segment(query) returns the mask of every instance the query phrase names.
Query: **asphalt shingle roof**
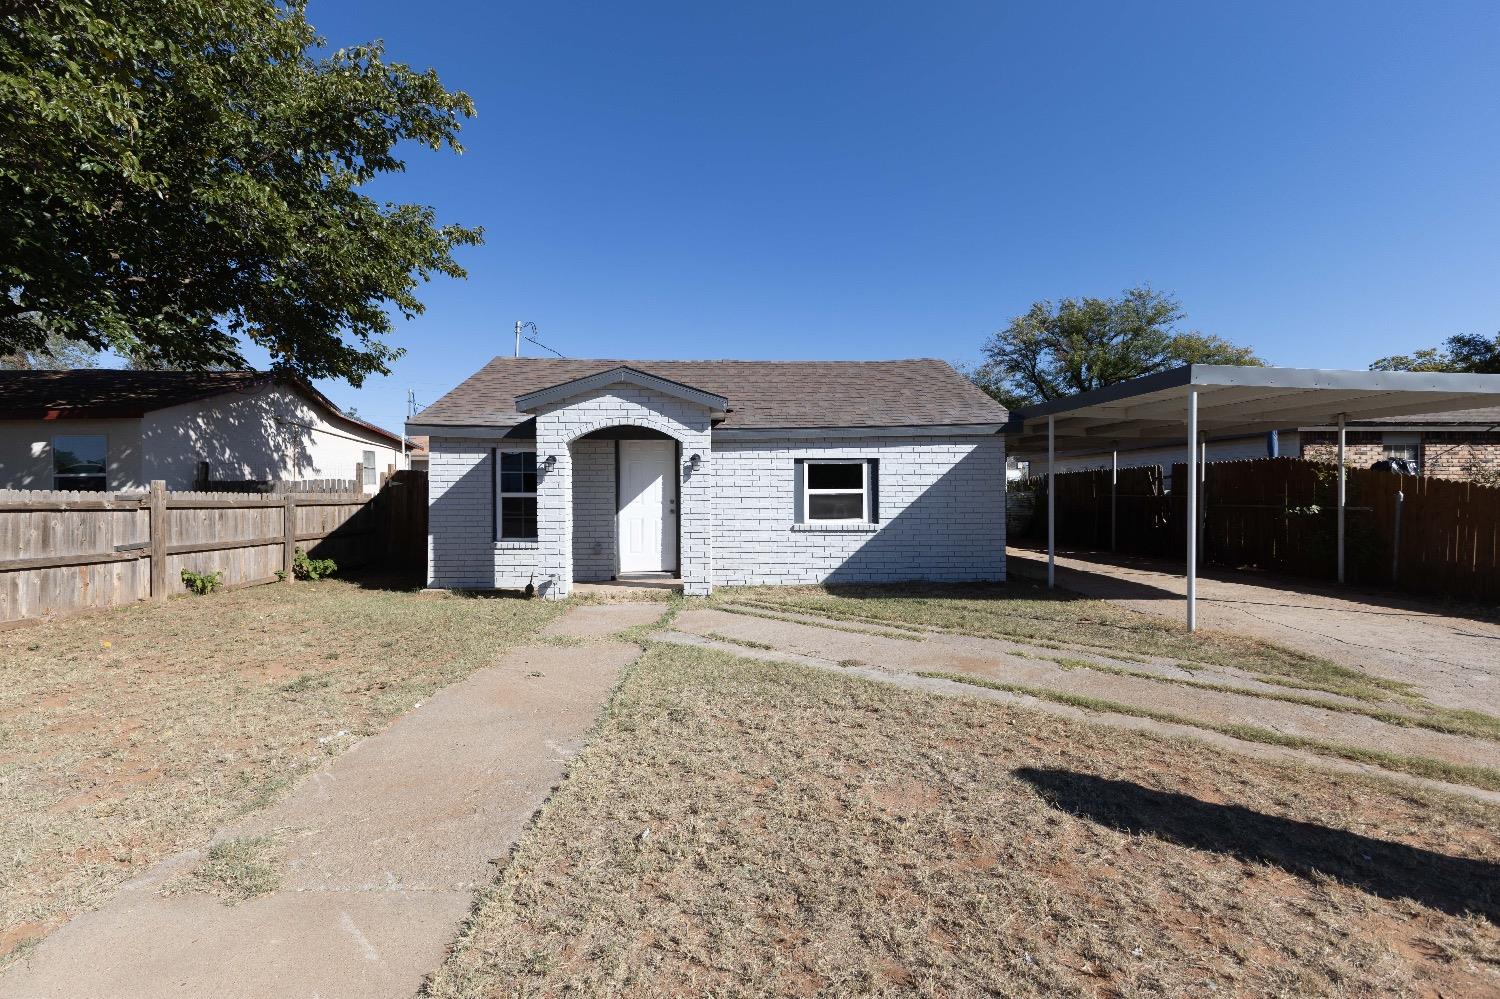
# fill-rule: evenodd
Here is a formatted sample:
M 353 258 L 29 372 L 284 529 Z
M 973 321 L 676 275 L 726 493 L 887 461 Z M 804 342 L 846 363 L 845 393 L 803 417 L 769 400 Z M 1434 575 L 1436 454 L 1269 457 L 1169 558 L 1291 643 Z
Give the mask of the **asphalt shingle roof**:
M 879 361 L 655 361 L 497 357 L 411 420 L 412 424 L 442 426 L 512 426 L 530 418 L 514 409 L 516 397 L 623 365 L 727 398 L 731 410 L 720 425 L 727 428 L 890 427 L 1005 423 L 1007 411 L 942 360 L 926 359 Z
M 102 369 L 23 370 L 0 371 L 0 419 L 130 418 L 168 407 L 228 393 L 248 391 L 278 382 L 292 386 L 324 408 L 334 418 L 372 431 L 399 445 L 401 438 L 385 429 L 358 418 L 346 416 L 333 403 L 314 388 L 298 380 L 266 371 L 141 371 Z
M 1350 425 L 1373 425 L 1378 424 L 1401 425 L 1500 425 L 1500 407 L 1487 407 L 1476 409 L 1450 411 L 1438 413 L 1388 417 L 1380 417 L 1356 421 L 1350 421 Z
M 103 369 L 0 371 L 0 419 L 28 419 L 68 417 L 129 417 L 227 392 L 247 390 L 273 381 L 275 377 L 265 372 L 247 371 L 167 372 Z

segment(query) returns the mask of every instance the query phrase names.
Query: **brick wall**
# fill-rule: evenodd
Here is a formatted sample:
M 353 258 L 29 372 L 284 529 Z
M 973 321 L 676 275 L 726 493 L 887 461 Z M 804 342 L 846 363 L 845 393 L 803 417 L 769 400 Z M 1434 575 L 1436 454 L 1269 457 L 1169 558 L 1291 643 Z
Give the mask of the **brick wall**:
M 475 441 L 433 437 L 429 443 L 429 585 L 436 587 L 471 588 L 521 588 L 533 580 L 538 563 L 538 546 L 534 543 L 495 541 L 492 445 L 504 450 L 531 450 L 531 442 Z
M 435 437 L 430 441 L 430 585 L 445 587 L 523 587 L 530 581 L 546 596 L 566 596 L 574 580 L 610 578 L 615 568 L 615 450 L 613 441 L 577 439 L 593 431 L 623 425 L 651 427 L 681 442 L 679 551 L 685 591 L 705 595 L 713 585 L 906 580 L 995 580 L 1004 579 L 1004 443 L 1002 437 L 893 437 L 819 441 L 784 439 L 711 442 L 707 409 L 633 386 L 614 386 L 606 394 L 564 402 L 537 415 L 537 440 L 470 441 Z M 878 525 L 795 524 L 795 459 L 879 458 Z M 538 451 L 538 542 L 495 542 L 492 449 Z M 687 458 L 698 453 L 701 467 L 692 471 Z
M 1004 439 L 996 436 L 979 438 L 873 438 L 833 444 L 800 440 L 719 441 L 715 461 L 714 578 L 717 585 L 910 580 L 999 580 L 1005 578 Z M 795 458 L 879 458 L 878 526 L 795 524 Z
M 1420 469 L 1422 474 L 1446 479 L 1487 481 L 1493 477 L 1500 477 L 1500 433 L 1477 431 L 1429 431 L 1420 433 Z M 1346 433 L 1346 463 L 1349 467 L 1366 468 L 1385 457 L 1384 444 L 1385 432 L 1351 432 Z M 1309 460 L 1332 463 L 1337 461 L 1336 434 L 1331 432 L 1308 432 L 1303 435 L 1302 457 Z M 1393 432 L 1390 437 L 1404 441 L 1412 437 L 1411 433 Z
M 1479 481 L 1488 484 L 1495 484 L 1500 474 L 1500 434 L 1479 432 L 1433 432 L 1423 434 L 1423 473 L 1443 478 Z
M 1383 434 L 1376 432 L 1364 432 L 1346 431 L 1345 463 L 1348 468 L 1369 468 L 1372 464 L 1385 458 Z M 1337 464 L 1337 434 L 1327 432 L 1304 432 L 1301 436 L 1301 457 L 1307 460 Z
M 566 596 L 578 575 L 575 565 L 575 545 L 571 544 L 576 500 L 570 487 L 575 459 L 570 444 L 588 433 L 617 426 L 640 426 L 656 430 L 680 441 L 684 459 L 695 453 L 700 455 L 701 471 L 679 470 L 680 562 L 685 594 L 706 595 L 712 586 L 711 509 L 710 469 L 713 461 L 709 410 L 703 406 L 635 385 L 618 384 L 596 393 L 561 401 L 536 413 L 536 445 L 539 471 L 538 528 L 540 537 L 539 586 L 546 597 Z
M 616 567 L 616 446 L 613 440 L 577 440 L 571 446 L 573 465 L 573 545 L 574 579 L 585 581 L 608 580 L 614 575 Z

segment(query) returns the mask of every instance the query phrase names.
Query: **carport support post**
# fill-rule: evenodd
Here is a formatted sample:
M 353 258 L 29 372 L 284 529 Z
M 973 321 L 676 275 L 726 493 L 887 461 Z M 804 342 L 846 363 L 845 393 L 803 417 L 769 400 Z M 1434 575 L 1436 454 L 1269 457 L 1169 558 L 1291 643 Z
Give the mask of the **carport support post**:
M 1055 418 L 1050 414 L 1047 419 L 1048 437 L 1047 481 L 1048 485 L 1047 510 L 1047 535 L 1048 555 L 1047 584 L 1049 589 L 1054 586 L 1055 576 Z
M 1188 394 L 1187 423 L 1187 450 L 1188 454 L 1186 511 L 1186 617 L 1187 629 L 1191 632 L 1196 629 L 1197 520 L 1198 462 L 1198 390 L 1190 387 Z
M 1346 476 L 1345 472 L 1346 450 L 1346 425 L 1345 414 L 1340 413 L 1338 417 L 1337 430 L 1337 581 L 1341 584 L 1345 582 L 1345 524 L 1346 502 Z

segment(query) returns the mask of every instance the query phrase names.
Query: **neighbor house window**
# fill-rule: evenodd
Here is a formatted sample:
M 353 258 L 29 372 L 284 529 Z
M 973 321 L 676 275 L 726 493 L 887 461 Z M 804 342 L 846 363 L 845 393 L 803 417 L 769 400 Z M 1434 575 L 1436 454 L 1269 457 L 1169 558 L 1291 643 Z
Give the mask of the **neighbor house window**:
M 376 451 L 366 449 L 363 453 L 362 474 L 362 485 L 366 488 L 374 488 L 377 484 Z
M 107 440 L 105 436 L 60 436 L 53 439 L 52 446 L 54 469 L 54 490 L 103 491 L 107 490 Z
M 857 460 L 806 461 L 804 477 L 804 508 L 807 521 L 830 522 L 865 522 L 869 520 L 869 462 Z
M 537 476 L 535 451 L 520 452 L 504 452 L 499 455 L 499 479 L 498 500 L 499 538 L 503 540 L 537 540 Z
M 1388 459 L 1400 459 L 1408 462 L 1413 474 L 1420 474 L 1420 459 L 1421 445 L 1417 443 L 1385 443 L 1383 447 L 1384 457 Z

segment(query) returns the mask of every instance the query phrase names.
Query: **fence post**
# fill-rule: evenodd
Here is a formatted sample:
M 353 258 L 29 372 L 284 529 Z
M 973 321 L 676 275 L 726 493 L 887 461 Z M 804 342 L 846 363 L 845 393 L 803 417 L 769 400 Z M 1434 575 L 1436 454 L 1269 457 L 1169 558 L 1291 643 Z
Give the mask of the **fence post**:
M 167 599 L 166 578 L 166 568 L 168 539 L 166 498 L 164 480 L 151 480 L 149 488 L 149 528 L 151 568 L 150 573 L 150 595 L 153 601 L 163 601 Z
M 294 564 L 296 537 L 296 503 L 293 493 L 284 493 L 283 557 L 282 582 L 289 583 L 294 582 Z

